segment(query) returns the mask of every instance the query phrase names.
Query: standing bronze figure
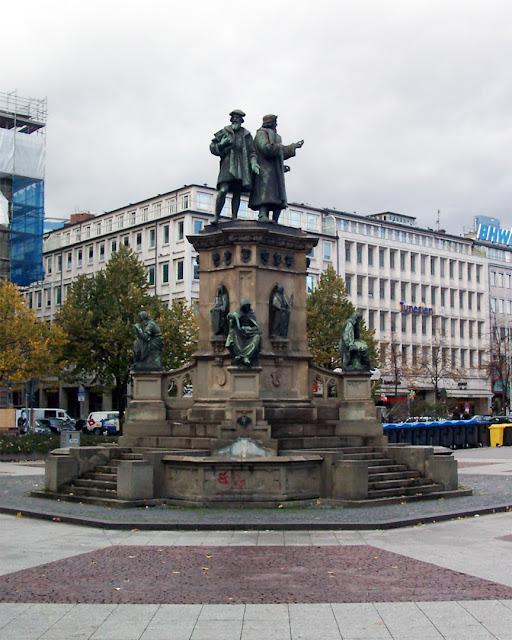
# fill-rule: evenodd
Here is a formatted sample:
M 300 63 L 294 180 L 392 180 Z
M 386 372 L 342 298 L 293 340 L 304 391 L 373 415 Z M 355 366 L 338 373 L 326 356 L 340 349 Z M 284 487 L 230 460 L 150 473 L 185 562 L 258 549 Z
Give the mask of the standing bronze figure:
M 281 210 L 287 206 L 284 175 L 290 168 L 284 165 L 284 160 L 296 156 L 296 149 L 303 147 L 304 140 L 283 146 L 281 137 L 277 132 L 277 116 L 270 114 L 264 116 L 262 126 L 257 132 L 254 140 L 257 168 L 253 168 L 255 173 L 253 186 L 249 201 L 249 208 L 258 211 L 258 221 L 269 221 L 269 212 L 273 211 L 273 221 L 278 222 Z
M 271 326 L 271 337 L 276 337 L 287 338 L 290 316 L 290 305 L 285 295 L 283 285 L 279 284 L 272 297 L 271 306 L 271 315 L 272 319 Z
M 215 207 L 215 213 L 211 224 L 217 224 L 228 192 L 232 192 L 232 217 L 236 220 L 238 214 L 241 194 L 250 192 L 252 184 L 252 172 L 256 170 L 256 161 L 253 152 L 253 138 L 249 131 L 242 127 L 245 115 L 243 111 L 236 109 L 230 113 L 232 123 L 216 133 L 210 145 L 210 150 L 212 154 L 220 157 L 220 169 L 217 184 L 218 192 Z

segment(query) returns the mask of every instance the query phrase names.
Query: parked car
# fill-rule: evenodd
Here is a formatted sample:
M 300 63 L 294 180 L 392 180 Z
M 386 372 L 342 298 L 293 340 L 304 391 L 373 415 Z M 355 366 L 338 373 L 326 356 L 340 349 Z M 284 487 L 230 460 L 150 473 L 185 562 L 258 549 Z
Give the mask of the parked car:
M 87 420 L 84 418 L 79 418 L 75 420 L 74 427 L 75 430 L 79 431 L 83 430 L 87 423 Z
M 102 420 L 109 418 L 113 418 L 117 419 L 119 416 L 119 411 L 98 411 L 96 412 L 91 412 L 87 419 L 87 424 L 83 427 L 83 431 L 93 432 L 97 434 L 102 434 Z
M 118 418 L 106 418 L 101 421 L 101 431 L 103 435 L 118 435 L 119 430 L 118 425 Z
M 34 433 L 38 435 L 47 435 L 52 433 L 50 427 L 43 424 L 42 424 L 41 420 L 37 420 L 35 423 L 34 428 Z
M 512 416 L 497 416 L 490 418 L 489 422 L 492 426 L 497 424 L 502 425 L 512 426 Z
M 69 431 L 74 430 L 74 423 L 70 420 L 63 420 L 59 418 L 43 418 L 37 421 L 43 426 L 49 428 L 51 432 L 56 433 L 61 433 L 61 431 Z

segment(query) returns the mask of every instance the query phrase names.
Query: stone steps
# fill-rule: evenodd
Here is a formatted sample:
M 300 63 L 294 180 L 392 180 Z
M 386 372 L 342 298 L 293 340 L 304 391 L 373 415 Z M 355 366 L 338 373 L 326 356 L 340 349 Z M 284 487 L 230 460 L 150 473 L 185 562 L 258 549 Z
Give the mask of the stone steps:
M 418 471 L 401 471 L 389 472 L 387 471 L 381 472 L 374 473 L 369 473 L 369 478 L 371 482 L 383 481 L 404 479 L 411 478 L 417 478 L 422 477 Z
M 303 437 L 336 436 L 336 422 L 328 423 L 312 424 L 304 423 L 298 424 L 280 423 L 272 422 L 272 437 L 278 439 Z
M 441 492 L 445 489 L 443 485 L 432 483 L 427 481 L 428 483 L 421 486 L 403 487 L 403 486 L 394 488 L 384 489 L 373 489 L 368 491 L 368 498 L 370 499 L 388 497 L 414 496 L 419 496 L 435 492 Z
M 369 480 L 368 487 L 369 491 L 373 491 L 391 489 L 405 489 L 413 486 L 420 487 L 431 483 L 429 479 L 423 478 L 419 477 L 403 478 L 391 480 Z

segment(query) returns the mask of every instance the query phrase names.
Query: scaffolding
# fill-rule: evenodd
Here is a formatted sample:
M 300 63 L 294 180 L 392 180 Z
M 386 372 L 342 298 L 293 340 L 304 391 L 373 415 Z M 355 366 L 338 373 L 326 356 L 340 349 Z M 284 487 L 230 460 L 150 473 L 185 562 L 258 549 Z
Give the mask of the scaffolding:
M 46 139 L 47 99 L 21 98 L 15 91 L 10 93 L 0 93 L 0 193 L 8 211 L 2 211 L 1 225 L 10 227 L 10 276 L 12 281 L 19 286 L 27 286 L 32 282 L 42 279 L 44 275 L 42 260 L 42 244 L 44 220 L 44 190 Z M 0 273 L 8 270 L 5 264 L 0 264 Z M 0 246 L 0 255 L 6 255 L 2 252 Z

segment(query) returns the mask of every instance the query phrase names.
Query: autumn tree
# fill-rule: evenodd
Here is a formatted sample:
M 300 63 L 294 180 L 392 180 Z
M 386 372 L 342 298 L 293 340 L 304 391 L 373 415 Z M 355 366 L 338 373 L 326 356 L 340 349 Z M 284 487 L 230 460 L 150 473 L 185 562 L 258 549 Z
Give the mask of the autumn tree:
M 339 343 L 341 329 L 344 323 L 356 309 L 347 297 L 346 287 L 342 278 L 338 276 L 331 265 L 320 275 L 316 288 L 307 297 L 307 332 L 309 347 L 315 363 L 329 369 L 333 369 L 341 366 Z M 378 344 L 374 336 L 375 332 L 366 328 L 363 320 L 360 325 L 360 337 L 368 344 L 370 360 L 375 367 L 378 363 Z
M 189 361 L 197 348 L 198 330 L 198 323 L 197 318 L 192 307 L 182 301 L 174 300 L 170 309 L 160 302 L 155 309 L 155 316 L 158 320 L 162 332 L 163 344 L 163 366 L 168 369 L 176 369 Z
M 120 414 L 125 412 L 127 388 L 133 362 L 134 326 L 138 312 L 145 308 L 155 320 L 162 323 L 165 359 L 167 364 L 181 363 L 190 356 L 190 344 L 195 340 L 194 324 L 186 305 L 167 308 L 156 298 L 147 294 L 148 284 L 143 265 L 129 248 L 123 246 L 112 257 L 104 270 L 98 272 L 92 277 L 80 276 L 72 283 L 65 302 L 55 321 L 65 332 L 68 338 L 64 353 L 71 364 L 67 379 L 101 390 L 114 390 Z
M 42 322 L 38 322 L 34 311 L 27 306 L 17 286 L 5 279 L 0 279 L 0 384 L 5 387 L 20 388 L 29 380 L 39 379 L 51 375 L 57 375 L 64 363 L 62 348 L 64 341 L 63 332 L 58 328 Z
M 490 341 L 491 345 L 490 356 L 486 367 L 492 382 L 493 388 L 500 397 L 500 410 L 506 414 L 510 406 L 510 396 L 512 365 L 512 332 L 509 327 L 499 326 L 496 318 L 494 315 L 492 322 Z

